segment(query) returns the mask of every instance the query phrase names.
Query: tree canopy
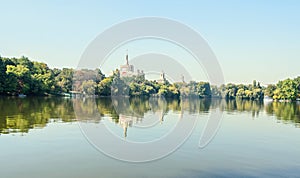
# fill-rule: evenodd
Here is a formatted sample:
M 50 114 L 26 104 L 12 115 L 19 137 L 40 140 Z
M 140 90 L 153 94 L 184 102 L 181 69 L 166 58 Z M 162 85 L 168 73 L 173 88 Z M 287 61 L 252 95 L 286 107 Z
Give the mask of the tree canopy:
M 219 86 L 212 86 L 209 82 L 199 81 L 191 81 L 187 83 L 183 82 L 179 82 L 171 83 L 167 80 L 160 82 L 148 80 L 143 76 L 120 77 L 120 73 L 117 68 L 111 76 L 105 76 L 100 69 L 91 70 L 87 69 L 75 70 L 70 68 L 56 69 L 58 68 L 50 69 L 47 64 L 40 62 L 34 62 L 23 56 L 20 58 L 5 58 L 0 56 L 0 95 L 16 95 L 20 94 L 33 95 L 62 95 L 74 91 L 87 95 L 110 96 L 122 95 L 127 96 L 152 96 L 172 98 L 186 97 L 191 98 L 195 97 L 200 98 L 208 98 L 215 97 L 229 99 L 263 100 L 264 96 L 268 96 L 276 100 L 295 100 L 300 97 L 300 76 L 294 79 L 288 79 L 280 81 L 276 84 L 271 84 L 266 87 L 261 86 L 260 82 L 253 80 L 252 84 L 236 84 L 230 83 Z

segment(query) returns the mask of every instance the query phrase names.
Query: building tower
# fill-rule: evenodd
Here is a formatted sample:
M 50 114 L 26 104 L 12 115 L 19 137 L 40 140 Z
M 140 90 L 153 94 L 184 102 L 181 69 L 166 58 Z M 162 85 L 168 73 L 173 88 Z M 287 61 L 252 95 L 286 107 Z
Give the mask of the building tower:
M 166 81 L 165 74 L 163 70 L 160 75 L 160 77 L 158 81 L 158 83 L 165 83 Z
M 128 51 L 125 58 L 126 60 L 126 64 L 124 65 L 120 65 L 120 76 L 123 77 L 129 77 L 133 75 L 134 73 L 134 66 L 129 64 L 129 62 Z

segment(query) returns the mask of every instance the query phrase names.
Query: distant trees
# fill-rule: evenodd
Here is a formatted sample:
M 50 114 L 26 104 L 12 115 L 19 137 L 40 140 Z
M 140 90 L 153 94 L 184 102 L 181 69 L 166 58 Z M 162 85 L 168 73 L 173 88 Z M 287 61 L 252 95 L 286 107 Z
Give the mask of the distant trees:
M 23 93 L 28 93 L 30 92 L 31 78 L 29 69 L 25 66 L 21 65 L 15 65 L 17 66 L 12 65 L 8 65 L 6 66 L 7 70 L 6 71 L 7 77 L 9 77 L 11 81 L 9 81 L 16 84 L 12 85 L 11 86 L 10 90 L 14 92 Z
M 260 85 L 260 83 L 255 80 L 254 80 L 252 84 L 249 85 L 239 84 L 238 85 L 231 83 L 225 85 L 221 85 L 218 92 L 218 89 L 214 89 L 214 93 L 220 94 L 223 98 L 228 99 L 244 99 L 257 100 L 261 100 L 264 98 L 264 94 L 263 89 Z
M 273 98 L 274 94 L 274 92 L 276 89 L 276 85 L 272 84 L 269 84 L 264 91 L 266 96 Z
M 157 88 L 156 84 L 152 83 L 148 81 L 144 80 L 145 81 L 138 83 L 140 82 L 134 82 L 136 81 L 130 82 L 129 87 L 130 91 L 129 89 L 129 95 L 132 96 L 141 96 L 139 95 L 150 96 L 151 94 L 155 94 L 157 92 Z
M 157 92 L 158 96 L 163 96 L 169 98 L 178 98 L 180 96 L 180 92 L 178 88 L 177 89 L 176 85 L 172 84 L 161 84 L 163 85 L 159 85 L 158 94 Z
M 299 91 L 297 87 L 298 85 L 296 81 L 291 79 L 287 79 L 283 81 L 279 81 L 276 86 L 276 88 L 273 93 L 273 99 L 278 100 L 294 100 L 298 97 L 298 93 Z
M 211 97 L 212 95 L 211 87 L 209 83 L 207 82 L 202 82 L 190 81 L 190 82 L 186 84 L 187 83 L 178 82 L 180 83 L 175 83 L 174 87 L 177 87 L 180 95 L 182 97 L 197 97 L 204 98 Z
M 276 85 L 272 84 L 268 85 L 266 89 L 264 91 L 266 95 L 274 99 L 275 100 L 295 100 L 298 98 L 300 98 L 300 76 L 296 77 L 298 78 L 293 79 L 289 79 L 289 78 L 282 81 L 279 81 Z
M 73 69 L 63 68 L 62 70 L 58 69 L 54 69 L 53 71 L 56 85 L 56 91 L 64 92 L 68 92 L 72 90 L 72 84 L 74 71 Z
M 102 96 L 110 96 L 111 94 L 111 86 L 113 79 L 112 77 L 107 77 L 109 78 L 105 78 L 100 82 L 98 83 L 96 92 L 95 93 Z
M 56 94 L 63 91 L 69 91 L 72 82 L 72 72 L 65 77 L 69 80 L 68 85 L 61 87 L 59 81 L 62 81 L 58 78 L 60 77 L 61 70 L 57 69 L 50 69 L 45 63 L 39 62 L 33 62 L 24 56 L 20 58 L 6 58 L 0 57 L 0 94 L 9 95 L 25 94 L 28 95 L 35 95 Z M 67 69 L 71 71 L 74 69 Z
M 6 66 L 4 62 L 1 57 L 0 55 L 0 94 L 3 93 L 4 93 L 6 85 L 6 81 L 5 83 L 6 77 Z
M 266 87 L 262 87 L 258 81 L 254 80 L 252 84 L 247 85 L 230 83 L 219 86 L 211 86 L 209 82 L 202 82 L 191 81 L 187 83 L 183 82 L 171 83 L 167 80 L 161 82 L 146 80 L 144 76 L 120 77 L 120 73 L 117 68 L 111 76 L 105 76 L 100 69 L 91 70 L 87 69 L 76 70 L 68 68 L 58 69 L 50 69 L 45 63 L 39 62 L 33 62 L 24 56 L 20 58 L 4 58 L 0 56 L 0 95 L 16 95 L 20 94 L 35 95 L 46 95 L 50 94 L 61 95 L 69 92 L 73 90 L 88 95 L 109 96 L 123 95 L 130 96 L 161 96 L 169 98 L 194 98 L 209 98 L 214 97 L 230 99 L 262 100 L 265 95 L 271 97 L 275 100 L 295 100 L 300 97 L 300 76 L 294 79 L 287 79 L 279 82 L 275 85 L 271 84 Z

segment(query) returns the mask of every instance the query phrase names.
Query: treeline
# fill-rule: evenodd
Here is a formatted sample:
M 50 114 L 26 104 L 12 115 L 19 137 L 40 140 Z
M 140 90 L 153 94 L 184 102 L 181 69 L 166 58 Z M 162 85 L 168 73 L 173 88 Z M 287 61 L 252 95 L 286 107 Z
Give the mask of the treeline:
M 20 58 L 6 58 L 0 57 L 0 94 L 5 95 L 16 95 L 20 94 L 33 95 L 39 95 L 58 94 L 63 92 L 67 92 L 71 91 L 72 87 L 72 78 L 74 70 L 65 68 L 61 69 L 50 69 L 45 63 L 39 62 L 31 62 L 28 58 L 24 56 Z
M 300 98 L 300 76 L 296 77 L 298 78 L 291 79 L 287 79 L 282 81 L 280 81 L 275 85 L 271 84 L 266 87 L 264 91 L 267 96 L 271 97 L 275 100 L 295 100 Z
M 171 83 L 167 80 L 158 82 L 154 80 L 153 81 L 147 80 L 143 76 L 121 77 L 118 69 L 114 71 L 112 75 L 106 76 L 102 73 L 100 69 L 92 70 L 84 69 L 80 70 L 76 70 L 68 68 L 58 69 L 50 69 L 45 63 L 39 62 L 34 62 L 25 57 L 17 58 L 6 58 L 0 57 L 0 95 L 16 95 L 20 94 L 33 95 L 62 95 L 67 93 L 74 92 L 84 95 L 113 96 L 117 95 L 136 96 L 163 96 L 168 98 L 191 97 L 209 98 L 214 97 L 230 99 L 239 99 L 262 100 L 266 95 L 276 100 L 295 100 L 300 97 L 300 76 L 294 79 L 287 79 L 276 84 L 272 84 L 265 87 L 261 86 L 260 83 L 254 80 L 252 84 L 247 85 L 241 84 L 224 84 L 220 86 L 212 86 L 207 82 L 201 82 L 191 81 L 187 83 L 181 82 Z

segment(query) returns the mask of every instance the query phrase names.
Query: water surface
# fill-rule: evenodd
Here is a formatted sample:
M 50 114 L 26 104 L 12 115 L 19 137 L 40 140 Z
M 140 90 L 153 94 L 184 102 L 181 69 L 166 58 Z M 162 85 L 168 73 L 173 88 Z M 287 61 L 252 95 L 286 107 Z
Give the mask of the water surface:
M 96 99 L 99 116 L 96 120 L 88 117 L 89 113 L 93 112 L 91 108 L 92 102 L 88 99 L 83 100 L 80 105 L 74 105 L 73 100 L 69 98 L 47 98 L 31 97 L 23 98 L 0 97 L 0 162 L 1 177 L 9 178 L 59 177 L 63 178 L 70 177 L 298 177 L 300 164 L 300 144 L 299 140 L 300 132 L 300 103 L 265 103 L 253 101 L 226 100 L 202 100 L 198 99 L 180 100 L 145 99 L 133 98 L 129 100 L 116 100 L 109 98 L 100 98 Z M 110 158 L 97 150 L 87 141 L 80 128 L 78 122 L 94 125 L 105 123 L 111 131 L 121 138 L 132 141 L 142 142 L 157 139 L 170 131 L 183 116 L 187 117 L 197 116 L 197 124 L 188 140 L 176 151 L 170 155 L 160 160 L 144 163 L 129 163 Z M 219 131 L 210 144 L 203 149 L 198 148 L 199 139 L 212 110 L 223 110 L 223 119 Z M 79 118 L 75 118 L 74 109 L 85 111 L 86 115 Z

